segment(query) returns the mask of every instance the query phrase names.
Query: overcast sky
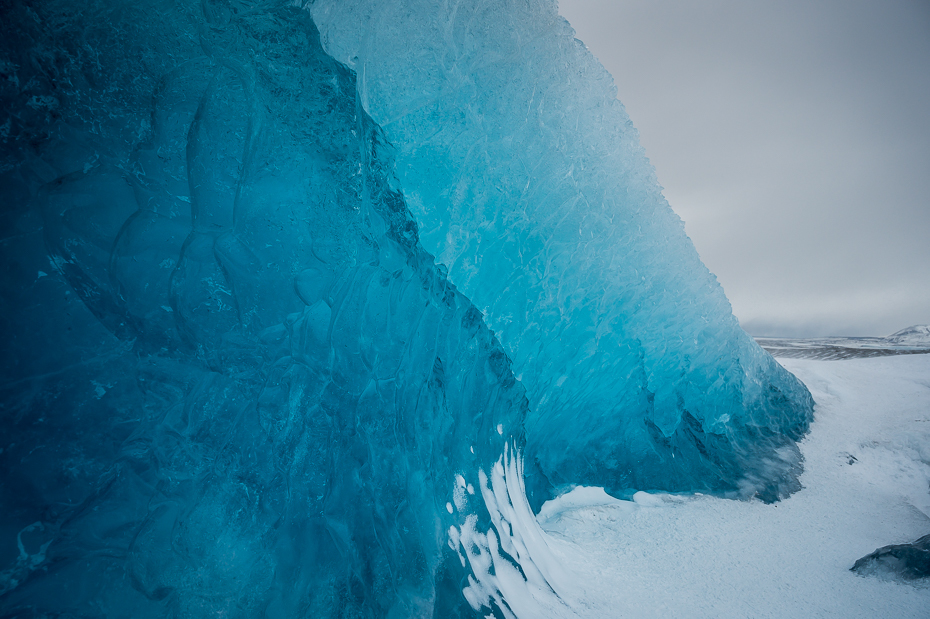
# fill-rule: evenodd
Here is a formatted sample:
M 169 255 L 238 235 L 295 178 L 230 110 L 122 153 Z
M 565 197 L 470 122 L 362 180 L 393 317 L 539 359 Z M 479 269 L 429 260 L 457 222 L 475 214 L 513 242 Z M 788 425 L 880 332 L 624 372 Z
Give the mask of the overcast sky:
M 686 221 L 686 228 L 706 265 L 718 276 L 743 327 L 756 336 L 886 335 L 913 324 L 930 324 L 930 0 L 737 1 L 733 0 L 559 0 L 561 13 L 572 23 L 579 37 L 614 76 L 617 87 L 673 209 Z

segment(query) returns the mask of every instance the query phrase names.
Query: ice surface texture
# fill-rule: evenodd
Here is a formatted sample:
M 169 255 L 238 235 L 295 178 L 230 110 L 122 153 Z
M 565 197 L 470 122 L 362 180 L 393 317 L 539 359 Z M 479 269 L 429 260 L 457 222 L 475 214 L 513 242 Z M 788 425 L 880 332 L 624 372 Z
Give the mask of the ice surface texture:
M 773 498 L 795 489 L 798 454 L 793 442 L 808 428 L 813 405 L 808 391 L 740 329 L 721 287 L 701 262 L 678 217 L 670 209 L 609 76 L 557 14 L 556 1 L 319 0 L 311 7 L 327 51 L 358 71 L 360 100 L 396 148 L 399 182 L 419 223 L 423 247 L 448 267 L 450 280 L 476 304 L 500 339 L 529 395 L 526 456 L 538 461 L 553 486 L 582 482 L 612 489 L 741 491 Z M 527 480 L 531 493 L 547 484 Z
M 479 314 L 418 245 L 416 226 L 391 180 L 391 150 L 357 102 L 355 75 L 323 52 L 309 12 L 288 6 L 182 2 L 46 2 L 4 8 L 4 107 L 28 112 L 7 125 L 3 158 L 5 302 L 2 440 L 0 616 L 355 617 L 470 616 L 466 562 L 481 559 L 481 552 L 452 543 L 449 531 L 509 526 L 483 507 L 479 475 L 522 447 L 526 399 L 507 358 Z M 471 602 L 488 613 L 494 602 L 473 594 Z

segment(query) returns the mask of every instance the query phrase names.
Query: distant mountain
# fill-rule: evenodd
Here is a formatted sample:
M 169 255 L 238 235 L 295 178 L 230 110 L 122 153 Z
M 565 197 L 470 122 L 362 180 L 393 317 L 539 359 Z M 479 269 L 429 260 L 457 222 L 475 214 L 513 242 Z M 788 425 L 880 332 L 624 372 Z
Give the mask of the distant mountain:
M 903 346 L 930 346 L 930 325 L 915 325 L 902 330 L 884 338 L 884 341 L 894 345 Z

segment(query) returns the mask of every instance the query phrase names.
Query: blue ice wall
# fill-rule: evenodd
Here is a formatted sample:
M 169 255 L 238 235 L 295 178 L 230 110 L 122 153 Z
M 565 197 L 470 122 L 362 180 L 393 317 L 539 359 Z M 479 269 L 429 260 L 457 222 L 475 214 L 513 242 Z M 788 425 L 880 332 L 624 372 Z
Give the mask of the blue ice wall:
M 523 447 L 524 392 L 511 373 L 509 360 L 473 305 L 457 291 L 418 243 L 417 227 L 392 181 L 392 151 L 357 102 L 355 75 L 323 52 L 309 12 L 278 4 L 94 1 L 83 3 L 48 1 L 5 5 L 2 23 L 2 244 L 2 415 L 0 425 L 0 615 L 7 617 L 457 617 L 491 612 L 495 602 L 464 597 L 473 549 L 451 541 L 450 530 L 484 531 L 495 525 L 480 497 L 479 474 Z
M 665 201 L 607 76 L 547 3 L 318 2 L 304 10 L 286 2 L 166 0 L 26 0 L 0 5 L 0 291 L 0 616 L 256 617 L 507 616 L 506 602 L 487 582 L 530 580 L 535 592 L 546 586 L 546 568 L 531 565 L 532 514 L 524 503 L 519 453 L 526 453 L 527 491 L 536 505 L 568 483 L 601 484 L 613 489 L 703 490 L 774 498 L 796 487 L 799 464 L 793 440 L 806 429 L 811 405 L 807 391 L 741 332 L 718 285 L 702 266 Z
M 451 4 L 442 0 L 318 0 L 312 7 L 326 50 L 358 71 L 360 100 L 396 148 L 399 183 L 420 226 L 423 246 L 449 268 L 449 278 L 475 303 L 498 335 L 530 397 L 526 456 L 539 462 L 548 479 L 529 488 L 585 482 L 621 492 L 625 489 L 704 490 L 774 499 L 798 488 L 799 455 L 793 441 L 807 430 L 813 406 L 809 392 L 742 331 L 719 284 L 701 262 L 680 221 L 668 205 L 610 77 L 558 14 L 555 0 L 462 0 Z

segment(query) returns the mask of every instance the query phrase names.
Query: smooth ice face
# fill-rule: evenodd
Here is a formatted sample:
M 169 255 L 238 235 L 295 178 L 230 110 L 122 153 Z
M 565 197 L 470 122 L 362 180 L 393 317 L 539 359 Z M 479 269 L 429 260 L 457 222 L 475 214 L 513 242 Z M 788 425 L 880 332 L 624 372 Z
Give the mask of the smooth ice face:
M 670 209 L 609 76 L 557 14 L 555 2 L 464 0 L 453 5 L 439 0 L 319 0 L 311 6 L 326 50 L 358 71 L 360 100 L 396 149 L 399 183 L 420 225 L 423 246 L 449 267 L 449 277 L 481 310 L 503 344 L 530 396 L 527 456 L 538 461 L 548 480 L 527 480 L 536 506 L 552 486 L 584 482 L 613 489 L 712 490 L 773 499 L 798 488 L 799 456 L 794 441 L 808 429 L 813 403 L 805 387 L 781 367 L 740 329 L 721 287 L 700 261 L 677 216 Z
M 3 18 L 3 108 L 22 111 L 5 135 L 0 201 L 11 206 L 4 216 L 4 370 L 0 457 L 0 616 L 267 617 L 457 617 L 500 606 L 500 597 L 469 585 L 471 573 L 487 578 L 483 557 L 510 555 L 487 540 L 512 534 L 508 518 L 486 506 L 488 476 L 523 449 L 524 392 L 510 370 L 510 362 L 475 307 L 457 292 L 418 244 L 417 228 L 391 178 L 391 150 L 357 102 L 355 75 L 323 52 L 309 13 L 293 7 L 215 3 L 51 2 L 19 7 Z

